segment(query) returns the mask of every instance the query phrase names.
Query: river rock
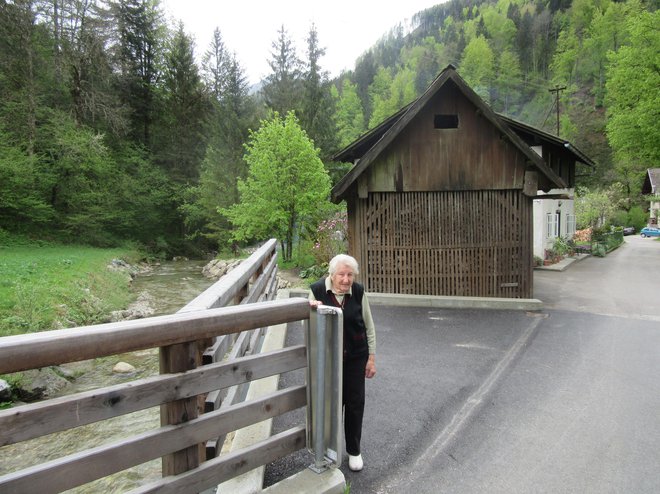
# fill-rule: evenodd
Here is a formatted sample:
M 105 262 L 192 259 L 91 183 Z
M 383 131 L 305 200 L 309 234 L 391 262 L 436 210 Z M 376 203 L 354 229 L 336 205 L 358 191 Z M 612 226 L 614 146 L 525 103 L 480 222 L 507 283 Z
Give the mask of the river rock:
M 208 278 L 214 279 L 218 279 L 228 273 L 241 263 L 241 260 L 228 260 L 214 259 L 205 265 L 202 270 L 202 274 Z
M 140 293 L 136 301 L 131 304 L 124 310 L 113 311 L 110 315 L 110 322 L 116 322 L 126 320 L 138 319 L 151 316 L 155 311 L 153 307 L 153 296 L 146 291 Z
M 130 374 L 135 372 L 136 368 L 132 365 L 128 363 L 124 362 L 118 362 L 113 368 L 113 373 L 122 374 Z
M 3 402 L 7 402 L 11 400 L 11 387 L 8 382 L 0 378 L 0 403 Z
M 147 273 L 153 270 L 152 266 L 146 263 L 139 263 L 136 265 L 132 265 L 121 259 L 114 259 L 107 265 L 107 269 L 111 271 L 116 271 L 125 273 L 129 278 L 129 280 L 133 280 L 137 275 Z
M 43 368 L 25 371 L 21 373 L 22 375 L 19 386 L 16 393 L 22 401 L 30 402 L 40 400 L 54 395 L 70 384 L 69 381 L 60 375 L 53 368 Z
M 291 287 L 291 283 L 287 280 L 283 278 L 278 276 L 277 279 L 277 290 L 283 289 L 287 289 Z

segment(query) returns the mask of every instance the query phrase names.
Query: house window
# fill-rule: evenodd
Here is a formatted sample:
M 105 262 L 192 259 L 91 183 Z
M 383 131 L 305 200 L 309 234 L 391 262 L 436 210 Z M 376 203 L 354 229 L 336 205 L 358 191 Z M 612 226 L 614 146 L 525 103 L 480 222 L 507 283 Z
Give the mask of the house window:
M 555 238 L 559 236 L 560 220 L 560 212 L 554 213 L 546 213 L 546 238 Z
M 575 233 L 576 229 L 576 219 L 575 215 L 569 214 L 567 214 L 566 219 L 567 232 L 566 232 L 568 237 L 572 237 Z
M 454 129 L 458 128 L 458 114 L 436 114 L 434 117 L 434 129 Z

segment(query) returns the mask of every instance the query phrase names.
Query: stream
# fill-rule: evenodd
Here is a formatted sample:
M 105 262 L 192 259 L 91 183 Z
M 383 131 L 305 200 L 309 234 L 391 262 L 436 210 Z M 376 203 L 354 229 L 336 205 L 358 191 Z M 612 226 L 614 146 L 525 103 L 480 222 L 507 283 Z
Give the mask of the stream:
M 0 448 L 0 475 L 58 458 L 84 449 L 118 441 L 124 438 L 159 427 L 159 408 L 151 408 L 112 419 Z M 155 315 L 174 313 L 215 282 L 201 275 L 206 261 L 169 261 L 157 266 L 150 272 L 140 275 L 133 280 L 132 287 L 136 294 L 146 292 Z M 66 365 L 77 377 L 61 394 L 70 394 L 147 377 L 158 373 L 158 348 L 135 352 Z M 161 460 L 157 459 L 68 491 L 72 493 L 126 492 L 139 486 L 159 479 L 161 475 Z M 128 376 L 113 373 L 112 368 L 119 361 L 127 362 L 136 368 L 136 372 Z

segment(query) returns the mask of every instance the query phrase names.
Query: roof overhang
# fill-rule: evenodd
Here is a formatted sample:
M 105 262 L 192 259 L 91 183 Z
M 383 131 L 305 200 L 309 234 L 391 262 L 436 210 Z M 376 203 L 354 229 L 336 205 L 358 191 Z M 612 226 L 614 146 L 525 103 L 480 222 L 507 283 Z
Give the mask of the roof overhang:
M 350 187 L 357 179 L 411 121 L 436 93 L 447 84 L 454 84 L 488 121 L 521 152 L 525 155 L 529 163 L 535 167 L 549 179 L 554 188 L 565 188 L 569 185 L 549 167 L 544 162 L 542 158 L 527 145 L 469 86 L 458 74 L 453 66 L 449 65 L 438 76 L 418 99 L 405 107 L 343 150 L 335 155 L 336 160 L 340 160 L 352 157 L 351 162 L 356 163 L 332 189 L 331 198 L 333 202 L 337 203 L 341 201 Z M 362 156 L 358 156 L 360 150 L 364 152 Z M 366 143 L 372 143 L 371 147 Z

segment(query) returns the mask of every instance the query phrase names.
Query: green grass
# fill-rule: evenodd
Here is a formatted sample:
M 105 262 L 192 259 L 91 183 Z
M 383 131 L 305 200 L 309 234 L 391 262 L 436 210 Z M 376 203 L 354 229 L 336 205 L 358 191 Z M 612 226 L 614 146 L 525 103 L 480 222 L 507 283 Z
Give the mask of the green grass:
M 0 247 L 0 336 L 97 323 L 102 322 L 112 310 L 124 308 L 133 298 L 126 273 L 108 271 L 107 266 L 115 257 L 131 262 L 138 259 L 139 253 L 132 248 L 99 249 L 85 246 L 52 244 L 38 241 L 3 241 Z

